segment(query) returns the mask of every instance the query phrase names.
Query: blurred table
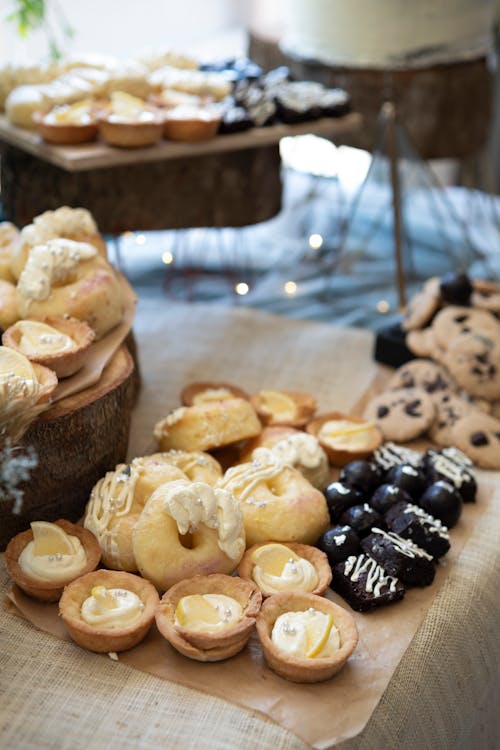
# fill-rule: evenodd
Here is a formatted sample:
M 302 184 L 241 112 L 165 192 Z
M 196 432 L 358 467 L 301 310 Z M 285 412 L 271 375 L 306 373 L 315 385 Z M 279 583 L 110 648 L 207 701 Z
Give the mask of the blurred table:
M 15 127 L 0 115 L 0 142 L 2 199 L 5 218 L 20 226 L 30 223 L 35 215 L 62 205 L 81 206 L 90 210 L 103 233 L 117 234 L 125 231 L 210 226 L 244 226 L 268 220 L 277 214 L 281 207 L 281 193 L 279 141 L 283 137 L 309 133 L 329 138 L 338 143 L 349 133 L 359 130 L 362 119 L 355 112 L 340 118 L 325 118 L 296 125 L 277 125 L 253 129 L 240 133 L 223 135 L 207 141 L 188 143 L 163 141 L 149 148 L 121 149 L 97 142 L 75 146 L 56 146 L 44 143 L 36 132 Z

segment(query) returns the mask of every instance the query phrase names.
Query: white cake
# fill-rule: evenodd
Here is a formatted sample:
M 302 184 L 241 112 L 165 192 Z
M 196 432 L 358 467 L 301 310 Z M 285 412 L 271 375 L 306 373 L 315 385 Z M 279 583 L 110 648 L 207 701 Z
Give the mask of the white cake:
M 281 45 L 285 52 L 329 65 L 366 68 L 400 69 L 426 67 L 431 65 L 476 59 L 491 52 L 493 44 L 493 24 L 495 12 L 495 0 L 283 0 L 284 33 Z

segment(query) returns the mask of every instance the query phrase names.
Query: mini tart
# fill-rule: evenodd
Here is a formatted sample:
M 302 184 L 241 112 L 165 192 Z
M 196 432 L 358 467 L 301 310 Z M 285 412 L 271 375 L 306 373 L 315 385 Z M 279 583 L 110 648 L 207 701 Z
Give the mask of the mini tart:
M 303 428 L 315 413 L 317 404 L 313 396 L 305 392 L 276 390 L 262 390 L 250 396 L 250 400 L 263 424 L 268 425 L 279 425 Z
M 246 400 L 250 399 L 247 393 L 234 385 L 222 382 L 193 382 L 183 388 L 180 395 L 181 401 L 184 406 L 191 406 L 194 404 L 209 401 L 221 401 L 230 398 L 241 398 Z
M 146 107 L 146 111 L 151 111 L 154 115 L 153 119 L 149 121 L 113 121 L 108 114 L 101 113 L 98 118 L 99 135 L 107 143 L 114 146 L 126 148 L 133 148 L 150 146 L 155 144 L 162 138 L 163 128 L 163 118 L 161 114 L 155 110 Z
M 279 544 L 289 548 L 293 552 L 300 557 L 304 558 L 314 566 L 318 577 L 318 582 L 315 588 L 309 593 L 317 595 L 323 594 L 328 587 L 332 579 L 332 572 L 326 554 L 319 549 L 315 547 L 298 543 L 290 543 L 279 542 Z M 237 569 L 238 574 L 241 578 L 249 580 L 255 584 L 252 574 L 254 563 L 251 557 L 255 551 L 269 543 L 257 543 L 247 549 Z M 276 594 L 261 589 L 262 596 L 265 598 Z
M 203 107 L 181 106 L 166 110 L 163 127 L 163 134 L 166 139 L 176 141 L 195 142 L 212 139 L 217 135 L 221 119 L 220 114 Z
M 83 365 L 90 346 L 95 338 L 95 332 L 86 322 L 70 317 L 54 317 L 46 318 L 40 321 L 34 321 L 35 324 L 41 322 L 68 336 L 73 340 L 74 344 L 71 348 L 58 353 L 57 351 L 51 354 L 27 354 L 23 351 L 20 343 L 22 334 L 22 327 L 31 321 L 19 321 L 5 331 L 2 337 L 3 344 L 22 353 L 31 361 L 42 365 L 54 371 L 58 378 L 69 377 L 78 371 Z
M 356 647 L 358 640 L 358 630 L 352 615 L 344 609 L 325 598 L 303 593 L 283 593 L 270 596 L 263 604 L 256 621 L 257 632 L 267 664 L 278 675 L 293 682 L 308 683 L 323 681 L 331 678 L 342 668 Z M 275 645 L 271 637 L 272 631 L 277 618 L 284 613 L 294 611 L 306 611 L 309 607 L 331 615 L 340 635 L 340 648 L 333 656 L 320 658 L 300 658 L 284 652 Z
M 55 602 L 59 600 L 65 586 L 74 579 L 71 578 L 64 582 L 52 583 L 36 581 L 24 572 L 20 566 L 18 560 L 23 550 L 33 539 L 33 531 L 29 529 L 17 535 L 11 539 L 4 553 L 8 573 L 15 583 L 28 595 L 41 601 L 48 602 Z M 101 557 L 101 551 L 98 541 L 92 533 L 83 527 L 62 519 L 54 522 L 69 535 L 77 537 L 80 541 L 85 551 L 87 558 L 87 565 L 79 575 L 87 574 L 96 569 Z
M 328 455 L 330 462 L 333 466 L 341 467 L 354 460 L 367 458 L 383 443 L 383 434 L 377 426 L 359 417 L 349 416 L 339 412 L 331 412 L 314 419 L 306 425 L 306 431 L 316 437 L 319 443 Z M 320 436 L 322 426 L 331 421 L 346 421 L 352 424 L 353 434 L 357 434 L 358 429 L 362 430 L 364 438 L 361 444 L 356 444 L 351 447 L 341 444 L 337 447 L 328 440 Z M 363 424 L 367 426 L 365 431 L 361 429 Z
M 207 576 L 198 576 L 180 581 L 166 592 L 162 598 L 156 614 L 156 623 L 159 631 L 177 651 L 190 658 L 205 662 L 219 661 L 230 657 L 242 650 L 250 638 L 262 600 L 262 596 L 257 586 L 249 581 L 221 574 L 214 574 Z M 209 633 L 195 632 L 175 624 L 175 614 L 180 598 L 194 594 L 223 594 L 236 600 L 243 609 L 243 618 L 236 624 L 218 633 Z
M 38 403 L 44 403 L 49 402 L 58 384 L 58 379 L 55 372 L 49 368 L 35 362 L 33 362 L 32 365 L 37 379 L 40 385 L 43 389 L 43 393 Z
M 125 572 L 100 569 L 77 578 L 65 588 L 59 603 L 59 613 L 72 639 L 83 648 L 99 653 L 119 652 L 132 648 L 144 639 L 153 623 L 159 600 L 158 594 L 153 585 L 141 577 Z M 82 618 L 81 611 L 83 602 L 91 595 L 92 589 L 97 586 L 125 589 L 134 593 L 140 598 L 144 606 L 140 619 L 137 623 L 120 628 L 110 629 L 90 625 Z
M 98 129 L 97 120 L 93 117 L 87 122 L 81 122 L 51 121 L 47 119 L 48 112 L 34 112 L 33 121 L 39 134 L 46 142 L 58 145 L 74 145 L 93 141 L 97 137 Z

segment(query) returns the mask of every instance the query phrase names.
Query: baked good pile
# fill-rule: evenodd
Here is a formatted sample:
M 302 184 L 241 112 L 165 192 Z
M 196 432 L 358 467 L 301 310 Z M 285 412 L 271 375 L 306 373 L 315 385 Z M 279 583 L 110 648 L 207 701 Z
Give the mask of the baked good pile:
M 480 467 L 500 469 L 500 286 L 491 281 L 471 280 L 464 274 L 449 274 L 441 279 L 431 278 L 410 302 L 402 326 L 406 333 L 406 345 L 418 358 L 404 364 L 394 374 L 383 393 L 375 397 L 367 407 L 365 417 L 375 420 L 387 440 L 407 441 L 426 434 L 440 446 L 456 445 Z
M 83 529 L 64 522 L 37 522 L 9 543 L 5 556 L 10 576 L 27 594 L 49 602 L 60 598 L 59 612 L 71 636 L 80 645 L 93 651 L 112 652 L 130 648 L 142 640 L 155 619 L 160 634 L 181 654 L 201 662 L 225 660 L 243 649 L 255 630 L 268 666 L 283 678 L 297 682 L 315 682 L 329 679 L 341 669 L 357 645 L 358 631 L 348 607 L 363 612 L 401 599 L 409 586 L 427 586 L 434 580 L 435 564 L 450 548 L 448 528 L 458 522 L 463 503 L 475 501 L 476 485 L 469 460 L 457 450 L 429 451 L 424 455 L 381 440 L 383 435 L 372 424 L 336 412 L 315 416 L 317 404 L 311 393 L 265 389 L 251 395 L 230 383 L 208 382 L 188 384 L 180 394 L 181 405 L 156 422 L 154 433 L 160 452 L 137 458 L 108 472 L 93 488 L 84 513 Z M 330 586 L 349 603 L 341 607 L 324 596 Z M 336 465 L 341 465 L 339 480 L 332 482 Z
M 125 62 L 106 56 L 89 55 L 40 66 L 5 66 L 0 69 L 0 104 L 12 124 L 25 128 L 35 128 L 46 141 L 58 144 L 88 143 L 98 137 L 113 145 L 123 147 L 140 147 L 154 144 L 163 137 L 170 140 L 191 141 L 207 140 L 218 134 L 233 133 L 280 122 L 290 124 L 327 116 L 341 116 L 349 112 L 349 97 L 342 89 L 329 89 L 317 82 L 291 80 L 288 68 L 279 68 L 265 74 L 259 66 L 247 58 L 227 59 L 204 64 L 192 57 L 168 51 L 156 54 L 139 55 Z

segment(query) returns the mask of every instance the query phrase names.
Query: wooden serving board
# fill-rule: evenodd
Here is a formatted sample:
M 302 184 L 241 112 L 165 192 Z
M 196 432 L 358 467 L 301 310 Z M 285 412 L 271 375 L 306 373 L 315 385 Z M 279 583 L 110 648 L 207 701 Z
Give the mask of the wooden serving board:
M 75 521 L 81 516 L 92 487 L 106 472 L 125 460 L 129 436 L 131 414 L 136 392 L 135 368 L 132 358 L 125 346 L 121 346 L 105 368 L 98 383 L 84 390 L 60 400 L 32 424 L 21 442 L 21 446 L 33 446 L 38 456 L 38 466 L 32 473 L 31 480 L 24 485 L 24 495 L 21 513 L 17 515 L 12 514 L 13 503 L 5 502 L 0 505 L 0 549 L 3 549 L 12 536 L 27 528 L 32 520 L 55 520 L 60 517 Z

